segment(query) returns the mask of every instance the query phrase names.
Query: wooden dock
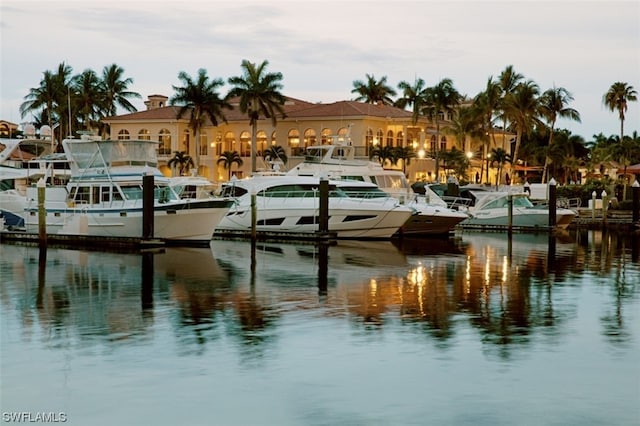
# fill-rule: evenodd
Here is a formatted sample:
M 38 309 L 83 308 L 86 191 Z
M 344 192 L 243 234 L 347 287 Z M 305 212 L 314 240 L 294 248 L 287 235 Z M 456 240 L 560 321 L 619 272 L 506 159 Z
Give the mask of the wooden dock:
M 83 235 L 59 234 L 47 234 L 45 246 L 55 248 L 75 248 L 95 250 L 100 250 L 137 251 L 161 248 L 168 244 L 163 239 L 147 239 L 131 237 L 106 237 Z M 41 242 L 39 234 L 13 230 L 2 230 L 0 233 L 0 243 L 22 244 L 32 246 L 40 246 Z

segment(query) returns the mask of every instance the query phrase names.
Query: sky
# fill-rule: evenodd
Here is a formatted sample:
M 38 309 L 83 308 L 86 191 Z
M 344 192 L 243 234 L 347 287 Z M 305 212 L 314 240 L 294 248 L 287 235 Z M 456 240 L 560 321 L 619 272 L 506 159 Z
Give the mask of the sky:
M 400 81 L 412 82 L 421 77 L 429 87 L 448 77 L 459 92 L 472 98 L 484 89 L 489 78 L 497 77 L 509 64 L 527 79 L 536 82 L 542 91 L 563 86 L 575 99 L 569 105 L 581 114 L 581 123 L 561 119 L 556 125 L 591 141 L 593 134 L 618 135 L 620 131 L 619 115 L 603 106 L 602 97 L 614 82 L 625 82 L 640 92 L 640 0 L 628 1 L 524 0 L 498 1 L 422 0 L 418 1 L 312 0 L 191 0 L 187 2 L 160 0 L 76 0 L 68 1 L 0 0 L 0 119 L 22 124 L 32 118 L 20 116 L 19 107 L 30 89 L 38 86 L 45 70 L 55 71 L 62 61 L 72 67 L 74 75 L 91 68 L 100 75 L 104 67 L 115 63 L 124 69 L 124 76 L 134 79 L 129 88 L 143 97 L 131 102 L 140 110 L 145 110 L 144 101 L 151 94 L 174 95 L 173 86 L 183 85 L 177 76 L 182 70 L 194 78 L 202 67 L 211 78 L 227 79 L 242 74 L 241 61 L 269 62 L 267 71 L 283 73 L 283 95 L 307 101 L 329 103 L 353 98 L 353 82 L 372 75 L 377 79 L 387 76 L 387 83 L 395 89 Z M 640 130 L 640 102 L 631 102 L 627 112 L 625 134 Z M 229 85 L 220 88 L 225 95 Z

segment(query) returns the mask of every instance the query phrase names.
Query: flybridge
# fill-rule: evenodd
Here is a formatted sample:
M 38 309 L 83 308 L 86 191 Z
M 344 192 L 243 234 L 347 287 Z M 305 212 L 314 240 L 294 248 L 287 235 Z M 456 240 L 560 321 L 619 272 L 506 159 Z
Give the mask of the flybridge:
M 80 139 L 65 139 L 62 144 L 71 166 L 72 174 L 77 175 L 89 170 L 93 173 L 105 173 L 115 167 L 131 167 L 136 168 L 143 167 L 156 168 L 158 163 L 156 151 L 158 142 L 149 140 L 103 140 L 93 137 L 84 136 Z

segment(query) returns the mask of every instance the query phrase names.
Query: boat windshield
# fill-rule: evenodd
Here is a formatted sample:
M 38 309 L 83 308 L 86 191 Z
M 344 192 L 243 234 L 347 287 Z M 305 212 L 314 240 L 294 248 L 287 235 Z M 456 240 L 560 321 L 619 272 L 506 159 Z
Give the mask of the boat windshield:
M 483 209 L 506 208 L 508 207 L 508 197 L 506 195 L 495 199 L 489 202 L 484 205 Z M 520 207 L 529 208 L 534 206 L 529 199 L 525 196 L 512 196 L 513 207 Z
M 345 194 L 347 197 L 354 198 L 370 199 L 377 198 L 387 198 L 390 196 L 388 194 L 377 187 L 344 186 L 341 185 L 337 190 Z

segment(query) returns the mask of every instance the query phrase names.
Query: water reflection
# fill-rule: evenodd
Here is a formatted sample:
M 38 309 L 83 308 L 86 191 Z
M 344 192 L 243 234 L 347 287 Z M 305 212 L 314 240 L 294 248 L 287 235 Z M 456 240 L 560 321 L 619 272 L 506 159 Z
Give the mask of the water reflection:
M 576 412 L 601 424 L 629 424 L 637 413 L 638 352 L 640 348 L 638 236 L 596 231 L 583 231 L 556 235 L 506 234 L 466 232 L 449 239 L 408 239 L 390 242 L 340 242 L 336 245 L 317 245 L 213 241 L 210 248 L 173 248 L 139 254 L 51 249 L 0 244 L 0 303 L 3 410 L 24 410 L 34 400 L 51 402 L 53 410 L 68 406 L 75 424 L 179 424 L 168 408 L 180 405 L 190 415 L 209 420 L 213 407 L 220 424 L 321 424 L 325 421 L 397 424 L 454 424 L 461 418 L 473 424 L 520 423 L 531 415 L 531 407 L 545 407 L 540 424 L 575 424 Z M 519 385 L 520 402 L 512 396 L 514 382 Z M 109 421 L 94 423 L 96 411 Z M 117 407 L 101 401 L 118 397 Z M 275 407 L 251 411 L 244 407 Z
M 232 241 L 213 241 L 211 249 L 169 248 L 157 253 L 127 254 L 32 248 L 2 245 L 2 303 L 7 309 L 13 305 L 22 319 L 25 334 L 38 323 L 55 344 L 144 339 L 159 313 L 170 315 L 184 353 L 201 352 L 208 342 L 232 335 L 245 350 L 259 356 L 254 350 L 276 338 L 278 325 L 286 315 L 315 315 L 344 318 L 370 332 L 399 324 L 412 332 L 436 339 L 443 348 L 455 336 L 461 321 L 467 321 L 480 332 L 482 342 L 500 348 L 500 356 L 509 356 L 510 350 L 530 344 L 532 336 L 540 333 L 555 339 L 570 331 L 563 326 L 576 315 L 577 305 L 569 293 L 580 289 L 585 273 L 596 279 L 609 295 L 606 312 L 600 318 L 604 334 L 612 344 L 622 344 L 630 337 L 624 306 L 638 296 L 638 238 L 614 233 L 583 231 L 574 234 L 548 235 L 514 234 L 510 241 L 504 234 L 467 233 L 450 240 L 404 240 L 400 242 L 341 242 L 334 246 L 266 243 L 252 244 Z

